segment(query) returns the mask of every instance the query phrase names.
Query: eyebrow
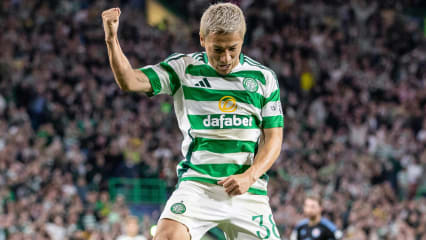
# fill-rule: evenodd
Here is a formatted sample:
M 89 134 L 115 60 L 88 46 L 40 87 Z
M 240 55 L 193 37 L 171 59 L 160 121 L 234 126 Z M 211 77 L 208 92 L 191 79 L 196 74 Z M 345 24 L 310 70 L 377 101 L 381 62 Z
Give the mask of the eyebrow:
M 227 48 L 234 48 L 238 46 L 238 44 L 235 44 L 229 47 Z M 217 48 L 218 48 L 222 49 L 223 47 L 215 45 L 212 47 Z

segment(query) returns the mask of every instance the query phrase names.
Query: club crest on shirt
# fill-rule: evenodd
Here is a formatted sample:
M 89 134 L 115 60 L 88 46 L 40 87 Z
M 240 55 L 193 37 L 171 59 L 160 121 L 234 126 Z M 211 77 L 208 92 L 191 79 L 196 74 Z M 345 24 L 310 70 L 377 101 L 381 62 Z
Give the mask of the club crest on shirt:
M 257 91 L 259 86 L 258 85 L 257 80 L 256 80 L 252 78 L 245 78 L 243 81 L 243 85 L 246 90 L 250 92 L 255 92 Z
M 186 209 L 186 207 L 183 203 L 183 201 L 180 202 L 176 203 L 174 203 L 171 207 L 171 211 L 176 214 L 181 214 L 185 213 Z
M 318 228 L 314 228 L 312 231 L 312 236 L 316 238 L 320 236 L 321 232 L 322 231 Z

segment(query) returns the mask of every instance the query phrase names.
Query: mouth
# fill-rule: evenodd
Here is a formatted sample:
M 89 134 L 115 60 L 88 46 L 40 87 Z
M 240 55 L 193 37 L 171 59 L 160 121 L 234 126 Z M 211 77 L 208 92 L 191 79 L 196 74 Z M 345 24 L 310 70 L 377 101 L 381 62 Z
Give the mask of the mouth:
M 218 66 L 218 70 L 222 71 L 226 71 L 230 69 L 231 65 L 232 64 L 219 64 Z

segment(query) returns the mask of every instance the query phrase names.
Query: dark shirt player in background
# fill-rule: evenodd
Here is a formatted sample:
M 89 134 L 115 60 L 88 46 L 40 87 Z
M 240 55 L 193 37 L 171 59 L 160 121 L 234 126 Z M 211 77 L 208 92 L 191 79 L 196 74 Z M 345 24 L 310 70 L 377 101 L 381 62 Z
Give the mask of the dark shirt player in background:
M 304 211 L 304 215 L 308 218 L 301 220 L 296 226 L 291 236 L 290 240 L 334 240 L 341 239 L 342 235 L 342 232 L 336 228 L 336 226 L 330 221 L 322 216 L 321 199 L 319 195 L 311 194 L 305 199 L 303 211 Z

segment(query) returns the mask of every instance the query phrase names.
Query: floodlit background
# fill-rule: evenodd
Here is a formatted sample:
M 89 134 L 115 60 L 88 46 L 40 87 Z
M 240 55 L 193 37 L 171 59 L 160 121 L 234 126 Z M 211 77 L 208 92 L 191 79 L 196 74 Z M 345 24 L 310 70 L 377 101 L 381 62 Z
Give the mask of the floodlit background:
M 182 158 L 180 151 L 181 138 L 174 115 L 171 98 L 167 96 L 147 97 L 142 94 L 121 92 L 115 83 L 108 62 L 101 18 L 101 11 L 116 6 L 121 8 L 119 39 L 122 47 L 134 68 L 157 63 L 175 52 L 187 53 L 201 50 L 198 36 L 199 18 L 210 2 L 206 0 L 176 1 L 144 0 L 100 1 L 91 0 L 67 1 L 1 0 L 0 5 L 0 240 L 11 239 L 116 239 L 131 232 L 138 233 L 141 239 L 150 239 L 163 205 L 176 183 L 176 165 Z M 319 192 L 324 196 L 324 214 L 344 232 L 344 239 L 389 239 L 426 240 L 426 230 L 426 2 L 421 0 L 387 1 L 347 0 L 236 0 L 245 13 L 248 26 L 243 52 L 274 70 L 278 75 L 285 118 L 284 142 L 281 155 L 270 171 L 269 195 L 276 222 L 283 239 L 287 239 L 294 225 L 303 218 L 301 210 L 305 193 L 312 191 Z M 221 232 L 214 228 L 205 239 L 221 239 Z

